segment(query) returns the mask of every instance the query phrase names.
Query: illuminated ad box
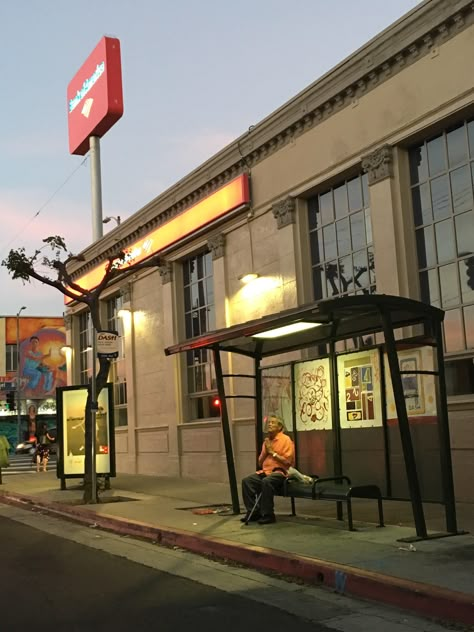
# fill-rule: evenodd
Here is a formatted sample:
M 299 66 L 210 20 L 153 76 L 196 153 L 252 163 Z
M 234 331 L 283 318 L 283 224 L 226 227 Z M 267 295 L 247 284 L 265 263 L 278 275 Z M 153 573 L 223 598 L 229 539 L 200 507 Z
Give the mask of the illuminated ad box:
M 84 477 L 85 469 L 85 409 L 89 388 L 85 386 L 70 386 L 57 389 L 57 401 L 58 441 L 59 451 L 57 463 L 57 478 L 71 478 Z M 115 476 L 115 453 L 112 384 L 109 383 L 100 393 L 98 399 L 98 410 L 96 414 L 96 432 L 95 440 L 96 462 L 96 474 Z
M 69 84 L 67 90 L 68 125 L 69 137 L 69 150 L 71 154 L 84 155 L 89 151 L 89 138 L 93 136 L 102 137 L 123 114 L 123 101 L 120 44 L 117 38 L 103 37 Z

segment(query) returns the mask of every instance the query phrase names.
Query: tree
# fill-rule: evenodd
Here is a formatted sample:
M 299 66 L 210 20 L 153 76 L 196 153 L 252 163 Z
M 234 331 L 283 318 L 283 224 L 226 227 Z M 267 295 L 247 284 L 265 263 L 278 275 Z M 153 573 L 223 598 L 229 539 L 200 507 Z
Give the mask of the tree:
M 76 301 L 86 304 L 89 309 L 93 326 L 95 331 L 101 331 L 100 298 L 103 291 L 112 284 L 142 269 L 160 266 L 160 260 L 158 256 L 133 264 L 125 252 L 121 251 L 107 258 L 103 277 L 97 286 L 91 289 L 82 287 L 74 281 L 67 267 L 74 261 L 85 261 L 82 255 L 76 256 L 69 252 L 63 238 L 56 235 L 43 239 L 43 246 L 31 255 L 27 254 L 25 248 L 12 249 L 1 265 L 6 267 L 12 279 L 19 279 L 25 284 L 34 279 L 59 291 L 66 296 Z M 92 404 L 90 390 L 85 411 L 85 458 L 84 503 L 97 503 L 97 497 L 93 498 L 92 473 L 92 445 L 94 435 L 92 425 Z M 96 400 L 107 382 L 110 366 L 110 359 L 99 357 L 99 370 L 96 375 Z M 37 271 L 39 267 L 48 269 L 52 274 Z M 52 251 L 52 256 L 44 255 L 44 249 Z

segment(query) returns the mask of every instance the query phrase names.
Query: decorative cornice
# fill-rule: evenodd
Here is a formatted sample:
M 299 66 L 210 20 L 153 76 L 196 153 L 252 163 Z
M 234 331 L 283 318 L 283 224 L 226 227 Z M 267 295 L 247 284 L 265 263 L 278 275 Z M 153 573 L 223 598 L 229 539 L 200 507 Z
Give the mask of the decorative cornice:
M 170 262 L 166 262 L 159 266 L 159 270 L 162 282 L 163 286 L 164 285 L 172 281 L 172 263 Z
M 73 270 L 75 278 L 117 252 L 118 248 L 125 248 L 145 234 L 171 219 L 242 173 L 281 149 L 300 135 L 310 130 L 366 94 L 422 58 L 474 23 L 474 3 L 470 0 L 432 0 L 417 7 L 392 25 L 353 55 L 315 82 L 260 123 L 250 127 L 248 131 L 122 223 L 119 231 L 114 231 L 114 238 L 120 241 L 106 243 L 107 235 L 100 243 L 100 252 L 95 250 L 93 245 L 87 249 L 93 257 L 88 263 Z
M 290 196 L 272 205 L 272 211 L 275 218 L 277 222 L 277 228 L 280 229 L 284 227 L 295 223 L 296 204 L 294 198 Z
M 208 247 L 212 254 L 212 259 L 215 260 L 224 256 L 225 252 L 225 237 L 223 234 L 219 234 L 213 236 L 208 239 L 207 243 Z
M 391 145 L 384 145 L 362 158 L 362 168 L 368 175 L 368 183 L 371 185 L 390 177 L 393 175 L 393 151 Z

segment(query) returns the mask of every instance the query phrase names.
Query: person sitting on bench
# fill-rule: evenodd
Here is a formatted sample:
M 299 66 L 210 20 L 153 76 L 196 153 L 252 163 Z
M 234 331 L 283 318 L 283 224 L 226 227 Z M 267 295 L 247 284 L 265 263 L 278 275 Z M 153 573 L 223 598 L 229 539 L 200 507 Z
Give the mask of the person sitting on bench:
M 242 495 L 247 512 L 245 517 L 241 519 L 242 522 L 257 521 L 262 525 L 274 523 L 276 519 L 274 513 L 274 495 L 282 489 L 284 480 L 288 474 L 288 470 L 295 463 L 295 453 L 294 444 L 291 438 L 283 433 L 284 427 L 283 421 L 275 415 L 270 415 L 267 419 L 267 436 L 264 441 L 258 461 L 261 470 L 242 479 Z

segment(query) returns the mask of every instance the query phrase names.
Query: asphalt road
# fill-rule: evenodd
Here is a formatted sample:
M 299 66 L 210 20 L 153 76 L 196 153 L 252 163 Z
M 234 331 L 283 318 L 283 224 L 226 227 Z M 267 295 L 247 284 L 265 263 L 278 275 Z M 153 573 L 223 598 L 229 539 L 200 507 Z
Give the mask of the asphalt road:
M 4 517 L 0 517 L 0 532 L 2 577 L 0 583 L 0 629 L 5 632 L 53 630 L 59 632 L 118 630 L 154 630 L 180 632 L 201 631 L 214 632 L 249 632 L 260 630 L 289 630 L 298 628 L 298 632 L 326 631 L 330 628 L 303 620 L 282 610 L 133 562 L 44 532 Z
M 296 630 L 302 632 L 445 632 L 454 628 L 378 604 L 361 601 L 315 586 L 302 585 L 228 563 L 193 554 L 178 547 L 168 548 L 155 543 L 76 524 L 31 508 L 7 505 L 0 503 L 0 632 L 48 631 L 63 632 L 127 631 L 218 632 L 288 632 Z M 456 626 L 457 630 L 468 629 Z

